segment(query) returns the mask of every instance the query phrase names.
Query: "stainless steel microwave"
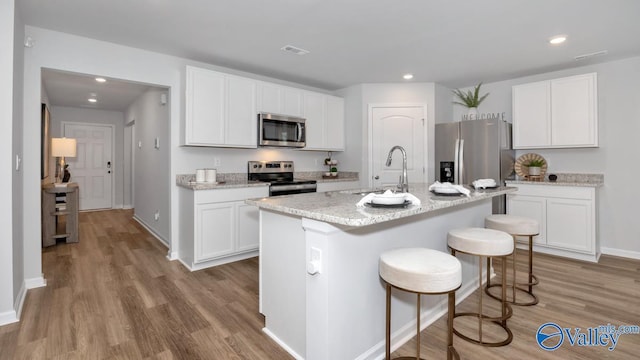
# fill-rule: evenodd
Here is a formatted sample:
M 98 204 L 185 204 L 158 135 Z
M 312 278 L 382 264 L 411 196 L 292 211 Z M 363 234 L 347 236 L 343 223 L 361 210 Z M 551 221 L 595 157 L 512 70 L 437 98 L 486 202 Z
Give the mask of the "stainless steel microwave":
M 258 145 L 268 147 L 285 147 L 302 148 L 306 146 L 306 134 L 305 119 L 290 116 L 266 113 L 260 113 L 258 116 Z

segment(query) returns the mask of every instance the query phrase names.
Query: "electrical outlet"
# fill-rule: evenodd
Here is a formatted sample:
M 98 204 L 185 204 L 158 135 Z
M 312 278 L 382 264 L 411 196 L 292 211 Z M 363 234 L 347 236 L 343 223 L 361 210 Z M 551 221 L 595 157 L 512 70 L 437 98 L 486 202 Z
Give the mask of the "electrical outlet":
M 156 211 L 154 215 L 154 220 L 157 221 L 158 221 L 160 216 L 159 211 Z
M 221 161 L 220 158 L 214 158 L 214 166 L 218 167 L 219 166 L 221 165 Z

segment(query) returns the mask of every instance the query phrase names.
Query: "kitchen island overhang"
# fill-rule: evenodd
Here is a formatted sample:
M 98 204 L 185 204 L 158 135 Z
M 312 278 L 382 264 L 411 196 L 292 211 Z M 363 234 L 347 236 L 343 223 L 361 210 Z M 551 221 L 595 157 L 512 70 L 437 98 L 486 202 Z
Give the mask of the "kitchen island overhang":
M 413 185 L 410 192 L 420 199 L 423 204 L 405 209 L 388 209 L 356 208 L 355 204 L 362 196 L 349 192 L 321 193 L 250 200 L 246 203 L 260 207 L 260 310 L 265 316 L 265 332 L 296 358 L 303 359 L 376 359 L 384 353 L 384 331 L 385 297 L 384 286 L 378 275 L 378 258 L 381 253 L 390 249 L 406 247 L 425 247 L 447 252 L 446 233 L 453 228 L 475 226 L 484 227 L 484 216 L 491 214 L 491 198 L 517 190 L 505 187 L 483 191 L 473 191 L 469 197 L 449 197 L 435 196 L 429 192 L 426 185 Z M 392 343 L 394 348 L 404 343 L 414 335 L 415 317 L 415 296 L 394 292 L 393 303 Z M 460 302 L 478 287 L 477 259 L 462 256 L 463 284 L 457 295 Z M 424 328 L 446 312 L 446 297 L 442 296 L 423 297 L 422 319 Z

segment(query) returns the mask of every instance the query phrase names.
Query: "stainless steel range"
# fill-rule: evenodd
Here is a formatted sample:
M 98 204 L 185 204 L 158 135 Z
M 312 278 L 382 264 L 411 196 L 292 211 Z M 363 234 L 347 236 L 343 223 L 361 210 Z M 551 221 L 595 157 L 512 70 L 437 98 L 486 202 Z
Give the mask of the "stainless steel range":
M 255 181 L 270 182 L 270 196 L 306 193 L 312 192 L 316 192 L 317 184 L 316 180 L 306 180 L 294 179 L 294 165 L 292 161 L 248 161 L 248 181 Z

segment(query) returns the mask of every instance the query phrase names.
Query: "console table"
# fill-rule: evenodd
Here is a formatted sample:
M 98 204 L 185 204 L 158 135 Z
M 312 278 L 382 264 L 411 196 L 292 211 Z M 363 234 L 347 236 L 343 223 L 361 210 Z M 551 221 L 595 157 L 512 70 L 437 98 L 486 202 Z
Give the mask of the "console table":
M 66 238 L 66 243 L 71 243 L 78 242 L 78 226 L 79 188 L 77 183 L 67 183 L 67 186 L 63 187 L 52 184 L 47 184 L 42 187 L 42 246 L 45 247 L 55 245 L 58 239 Z M 60 226 L 59 216 L 65 216 L 64 227 Z

